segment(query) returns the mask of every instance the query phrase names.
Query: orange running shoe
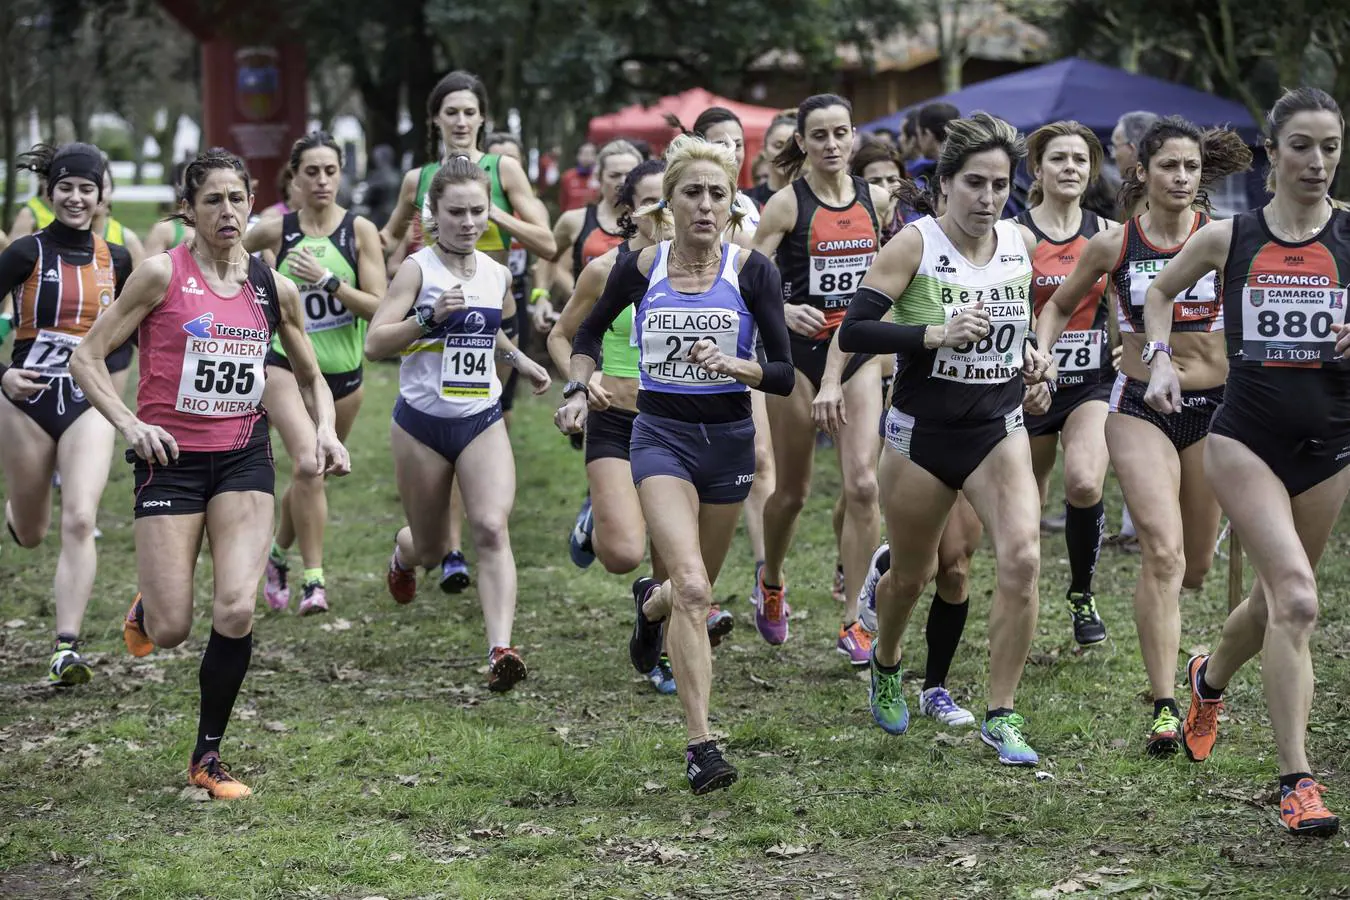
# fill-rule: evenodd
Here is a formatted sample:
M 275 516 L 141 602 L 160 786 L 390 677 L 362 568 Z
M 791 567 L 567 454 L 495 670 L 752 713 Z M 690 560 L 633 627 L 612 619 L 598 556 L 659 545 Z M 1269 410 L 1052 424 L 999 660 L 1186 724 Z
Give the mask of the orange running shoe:
M 1191 699 L 1182 731 L 1182 743 L 1191 761 L 1202 762 L 1211 754 L 1217 738 L 1218 717 L 1223 708 L 1222 700 L 1205 700 L 1198 691 L 1199 673 L 1202 665 L 1208 659 L 1208 655 L 1195 655 L 1188 661 L 1187 668 Z
M 1327 809 L 1320 797 L 1326 788 L 1311 778 L 1299 779 L 1295 789 L 1282 788 L 1281 821 L 1291 834 L 1301 836 L 1330 836 L 1336 834 L 1339 828 L 1339 818 Z
M 132 656 L 138 658 L 148 656 L 156 646 L 148 636 L 144 628 L 144 613 L 142 601 L 142 594 L 138 592 L 135 597 L 124 620 L 123 627 L 123 634 L 125 645 Z
M 859 622 L 855 621 L 846 627 L 841 625 L 836 645 L 837 652 L 844 656 L 852 666 L 860 668 L 869 666 L 872 647 L 872 637 L 864 630 Z
M 388 590 L 395 601 L 402 605 L 407 605 L 415 599 L 417 588 L 416 568 L 405 569 L 397 564 L 397 548 L 389 561 L 387 576 Z
M 528 671 L 517 649 L 513 647 L 493 647 L 490 652 L 489 663 L 488 688 L 495 693 L 509 691 L 514 685 L 527 677 Z
M 221 763 L 217 752 L 212 751 L 205 754 L 195 763 L 190 765 L 188 776 L 190 784 L 207 790 L 213 800 L 233 800 L 246 798 L 252 794 L 251 789 L 233 777 L 225 765 Z

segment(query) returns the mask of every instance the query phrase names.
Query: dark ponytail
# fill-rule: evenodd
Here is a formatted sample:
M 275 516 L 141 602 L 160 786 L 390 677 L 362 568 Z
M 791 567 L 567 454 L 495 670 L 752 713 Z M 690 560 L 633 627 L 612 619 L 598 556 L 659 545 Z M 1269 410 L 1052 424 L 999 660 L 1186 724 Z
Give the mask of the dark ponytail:
M 1147 130 L 1137 145 L 1139 167 L 1147 172 L 1151 161 L 1168 140 L 1178 139 L 1191 140 L 1199 148 L 1201 159 L 1200 183 L 1193 206 L 1207 213 L 1213 213 L 1207 190 L 1229 176 L 1249 170 L 1252 160 L 1252 154 L 1245 141 L 1234 131 L 1224 128 L 1202 129 L 1180 116 L 1168 116 L 1157 121 Z M 1147 187 L 1136 171 L 1125 175 L 1117 200 L 1122 210 L 1130 210 L 1147 197 Z

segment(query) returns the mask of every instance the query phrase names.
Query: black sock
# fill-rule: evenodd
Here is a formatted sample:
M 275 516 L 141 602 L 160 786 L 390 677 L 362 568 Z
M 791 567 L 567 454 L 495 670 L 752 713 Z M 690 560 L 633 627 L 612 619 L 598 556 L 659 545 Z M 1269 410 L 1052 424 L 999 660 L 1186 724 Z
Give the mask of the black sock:
M 22 547 L 22 544 L 18 536 L 11 523 L 6 520 L 6 528 L 13 539 L 16 545 Z
M 1298 772 L 1279 776 L 1279 782 L 1282 789 L 1294 790 L 1301 779 L 1313 779 L 1312 774 L 1307 772 Z
M 1154 714 L 1155 718 L 1161 713 L 1164 708 L 1170 709 L 1173 715 L 1180 719 L 1181 716 L 1179 706 L 1174 698 L 1165 698 L 1155 700 L 1154 705 Z
M 874 648 L 872 656 L 872 663 L 875 667 L 877 671 L 883 674 L 890 675 L 896 674 L 900 672 L 902 667 L 902 661 L 898 661 L 894 666 L 886 666 L 880 663 L 876 658 Z
M 56 638 L 57 644 L 66 643 L 70 644 L 73 648 L 78 647 L 79 641 L 78 635 L 58 632 Z
M 1090 593 L 1096 566 L 1099 558 L 1106 520 L 1103 500 L 1099 500 L 1095 505 L 1085 508 L 1076 507 L 1066 502 L 1065 540 L 1070 564 L 1071 576 L 1069 591 L 1073 593 Z
M 1198 688 L 1198 693 L 1203 700 L 1216 701 L 1221 699 L 1222 695 L 1223 689 L 1219 688 L 1215 688 L 1205 681 L 1205 673 L 1207 669 L 1208 658 L 1202 664 L 1197 673 L 1196 681 Z
M 1011 714 L 1014 710 L 1011 708 L 996 708 L 987 710 L 985 720 L 987 722 L 997 717 Z
M 205 753 L 218 750 L 235 701 L 250 663 L 252 647 L 252 632 L 240 638 L 227 638 L 213 628 L 199 669 L 199 683 L 201 692 L 199 726 L 196 746 L 192 759 L 195 764 Z
M 958 604 L 949 604 L 935 593 L 926 624 L 927 656 L 923 689 L 944 685 L 954 656 L 964 630 L 969 607 L 968 601 Z

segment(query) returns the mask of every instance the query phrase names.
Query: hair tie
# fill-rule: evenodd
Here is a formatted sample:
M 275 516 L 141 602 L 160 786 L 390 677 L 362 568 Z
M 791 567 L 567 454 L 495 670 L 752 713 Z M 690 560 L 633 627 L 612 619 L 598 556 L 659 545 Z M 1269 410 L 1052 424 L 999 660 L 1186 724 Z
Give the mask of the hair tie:
M 665 199 L 661 199 L 657 205 L 658 210 L 662 210 L 667 208 L 667 202 Z

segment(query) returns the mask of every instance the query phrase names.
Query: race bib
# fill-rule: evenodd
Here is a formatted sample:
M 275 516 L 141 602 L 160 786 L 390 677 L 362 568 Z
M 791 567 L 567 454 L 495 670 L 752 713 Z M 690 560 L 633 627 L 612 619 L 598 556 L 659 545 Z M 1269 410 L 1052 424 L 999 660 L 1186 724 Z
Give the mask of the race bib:
M 1346 319 L 1346 290 L 1342 288 L 1320 287 L 1244 287 L 1242 297 L 1242 350 L 1244 358 L 1269 363 L 1314 363 L 1331 361 L 1340 357 L 1335 350 L 1336 336 L 1332 329 L 1332 324 L 1343 324 Z
M 1212 319 L 1220 314 L 1215 273 L 1211 271 L 1186 291 L 1173 298 L 1173 323 L 1179 323 Z M 1147 290 L 1168 260 L 1153 259 L 1128 262 L 1131 303 L 1138 311 L 1145 309 Z
M 268 345 L 266 341 L 189 337 L 186 342 L 175 410 L 199 416 L 216 417 L 240 416 L 255 410 L 262 399 L 265 384 L 264 359 Z
M 441 366 L 441 397 L 455 399 L 486 399 L 490 397 L 493 370 L 492 361 L 495 344 L 495 333 L 491 335 L 473 334 L 453 334 L 446 337 Z
M 303 285 L 300 289 L 304 297 L 305 317 L 305 332 L 310 333 L 320 332 L 350 326 L 355 322 L 354 314 L 348 310 L 335 293 L 331 294 L 314 285 Z
M 69 377 L 69 362 L 74 351 L 82 341 L 82 337 L 41 329 L 28 352 L 23 368 L 33 371 L 44 377 Z
M 985 303 L 984 308 L 990 317 L 990 332 L 978 341 L 955 347 L 942 347 L 936 352 L 932 372 L 933 377 L 969 384 L 1004 384 L 1019 375 L 1023 362 L 1023 347 L 1028 324 L 1028 309 L 1025 301 Z M 970 305 L 945 305 L 946 318 L 949 323 Z
M 824 298 L 824 309 L 846 308 L 875 257 L 874 253 L 861 254 L 840 256 L 812 256 L 810 260 L 808 284 L 810 296 Z
M 729 376 L 716 374 L 686 359 L 695 344 L 704 339 L 713 341 L 724 355 L 737 357 L 741 318 L 736 311 L 722 308 L 706 307 L 691 310 L 667 309 L 648 310 L 645 314 L 640 332 L 640 358 L 642 367 L 650 379 L 664 384 L 690 386 L 722 384 L 734 384 L 736 380 Z
M 1100 330 L 1085 330 L 1081 331 L 1065 331 L 1054 345 L 1053 354 L 1061 378 L 1066 375 L 1079 375 L 1101 369 L 1106 334 Z

